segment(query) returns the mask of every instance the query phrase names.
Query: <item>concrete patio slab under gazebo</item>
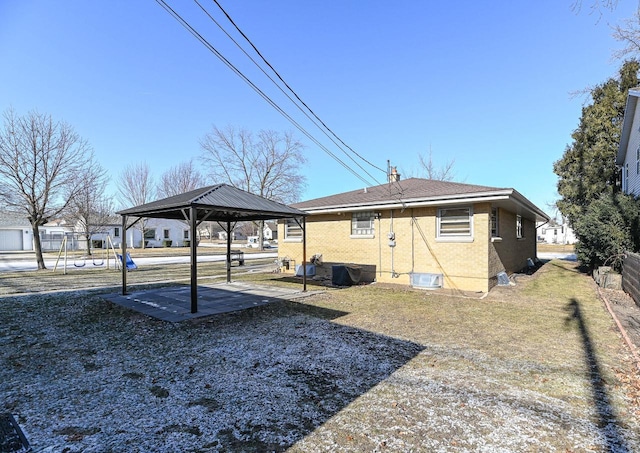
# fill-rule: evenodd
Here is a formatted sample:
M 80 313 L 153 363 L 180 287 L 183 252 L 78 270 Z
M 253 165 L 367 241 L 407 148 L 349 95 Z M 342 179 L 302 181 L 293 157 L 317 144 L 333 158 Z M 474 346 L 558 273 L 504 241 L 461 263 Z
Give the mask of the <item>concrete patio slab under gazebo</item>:
M 302 229 L 303 257 L 303 291 L 306 291 L 306 225 L 305 220 L 308 213 L 225 184 L 219 184 L 196 189 L 188 192 L 127 209 L 118 212 L 122 217 L 122 257 L 127 257 L 127 248 L 126 231 L 138 222 L 145 218 L 179 219 L 189 225 L 191 277 L 190 296 L 190 309 L 193 314 L 198 313 L 197 254 L 197 227 L 204 221 L 217 221 L 227 233 L 227 283 L 231 283 L 231 237 L 232 225 L 240 221 L 254 221 L 292 218 L 296 220 Z M 122 274 L 122 295 L 127 296 L 127 266 L 121 266 Z M 131 217 L 135 219 L 132 223 L 127 220 Z
M 198 312 L 191 313 L 191 289 L 189 285 L 184 285 L 132 291 L 125 295 L 117 294 L 109 294 L 102 297 L 108 301 L 158 319 L 171 322 L 179 322 L 219 314 L 242 310 L 267 304 L 282 300 L 297 300 L 318 293 L 319 291 L 304 292 L 300 289 L 269 286 L 261 286 L 244 282 L 233 282 L 208 285 L 198 285 Z

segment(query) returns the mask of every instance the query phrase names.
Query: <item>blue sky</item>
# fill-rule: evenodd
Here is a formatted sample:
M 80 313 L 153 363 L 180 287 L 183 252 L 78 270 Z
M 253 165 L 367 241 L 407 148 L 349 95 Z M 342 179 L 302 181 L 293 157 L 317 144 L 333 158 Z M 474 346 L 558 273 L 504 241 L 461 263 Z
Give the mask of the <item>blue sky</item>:
M 221 4 L 296 92 L 344 142 L 376 166 L 385 169 L 388 160 L 405 176 L 418 175 L 418 155 L 432 153 L 436 167 L 453 160 L 457 182 L 514 188 L 551 215 L 548 205 L 557 198 L 553 162 L 561 157 L 579 120 L 585 97 L 571 97 L 571 93 L 599 83 L 616 74 L 621 62 L 612 60 L 610 53 L 621 45 L 612 39 L 610 26 L 633 14 L 637 2 L 620 1 L 615 10 L 590 15 L 589 1 L 579 13 L 571 9 L 573 0 L 544 0 L 535 2 L 419 1 L 272 0 L 220 0 Z M 309 182 L 303 200 L 361 188 L 366 184 L 321 150 L 255 93 L 154 1 L 4 0 L 0 4 L 0 111 L 12 107 L 21 115 L 34 109 L 70 123 L 92 146 L 99 161 L 115 178 L 128 164 L 147 161 L 156 177 L 171 167 L 201 154 L 199 139 L 214 126 L 232 125 L 257 132 L 261 129 L 290 130 L 306 145 L 304 173 Z M 335 154 L 350 163 L 347 157 L 301 115 L 191 1 L 166 0 L 204 37 Z M 212 0 L 200 0 L 216 19 L 227 26 Z M 379 182 L 385 182 L 381 171 L 366 167 Z

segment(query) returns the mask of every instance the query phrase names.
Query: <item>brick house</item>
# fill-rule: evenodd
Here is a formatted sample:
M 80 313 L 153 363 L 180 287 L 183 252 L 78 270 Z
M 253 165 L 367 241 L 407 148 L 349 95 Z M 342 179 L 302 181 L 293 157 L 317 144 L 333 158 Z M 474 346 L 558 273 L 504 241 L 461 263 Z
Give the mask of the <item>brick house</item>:
M 550 217 L 515 190 L 416 178 L 405 180 L 302 202 L 291 206 L 307 212 L 306 227 L 307 261 L 311 255 L 322 255 L 324 272 L 339 263 L 353 263 L 361 267 L 370 280 L 411 285 L 417 275 L 440 275 L 442 287 L 470 291 L 487 292 L 497 284 L 497 276 L 499 272 L 514 273 L 526 267 L 528 258 L 536 258 L 536 222 L 548 222 Z M 302 260 L 302 227 L 293 219 L 279 220 L 279 255 L 300 264 Z

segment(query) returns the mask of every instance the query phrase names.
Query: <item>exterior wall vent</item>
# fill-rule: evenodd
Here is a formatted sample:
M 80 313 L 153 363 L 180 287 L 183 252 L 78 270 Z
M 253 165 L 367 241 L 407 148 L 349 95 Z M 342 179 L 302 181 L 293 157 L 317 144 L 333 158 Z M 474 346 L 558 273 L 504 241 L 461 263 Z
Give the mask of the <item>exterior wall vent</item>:
M 437 289 L 442 288 L 443 284 L 443 274 L 427 273 L 411 273 L 411 286 L 415 288 L 424 289 Z

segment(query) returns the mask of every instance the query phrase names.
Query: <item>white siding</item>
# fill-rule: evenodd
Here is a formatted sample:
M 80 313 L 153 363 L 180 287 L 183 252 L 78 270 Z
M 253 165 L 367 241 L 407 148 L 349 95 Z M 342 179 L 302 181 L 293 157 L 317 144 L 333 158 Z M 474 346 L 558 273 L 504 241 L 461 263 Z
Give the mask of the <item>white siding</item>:
M 640 101 L 636 106 L 633 123 L 625 156 L 625 160 L 623 166 L 623 178 L 627 177 L 625 169 L 628 164 L 628 179 L 623 182 L 623 188 L 625 188 L 627 193 L 636 195 L 640 195 L 640 174 L 638 174 L 637 157 L 637 151 L 640 146 Z
M 0 230 L 0 251 L 19 251 L 23 250 L 23 231 L 20 229 L 7 229 L 5 230 Z

